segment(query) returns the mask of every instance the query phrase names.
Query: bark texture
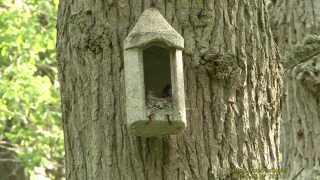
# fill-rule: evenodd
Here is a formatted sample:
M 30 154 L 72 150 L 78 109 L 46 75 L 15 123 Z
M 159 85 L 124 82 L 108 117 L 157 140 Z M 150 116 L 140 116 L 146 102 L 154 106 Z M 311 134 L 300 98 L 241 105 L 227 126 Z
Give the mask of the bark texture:
M 185 48 L 183 53 L 185 76 L 185 84 L 187 115 L 187 129 L 181 135 L 158 138 L 129 137 L 126 125 L 125 112 L 123 61 L 123 41 L 141 13 L 151 5 L 149 0 L 96 0 L 92 1 L 78 0 L 60 0 L 58 22 L 57 50 L 61 88 L 63 121 L 65 137 L 66 165 L 66 179 L 71 180 L 91 179 L 116 180 L 201 180 L 234 178 L 239 179 L 242 175 L 246 180 L 249 176 L 261 179 L 276 175 L 271 169 L 278 167 L 279 160 L 278 147 L 279 142 L 280 96 L 281 84 L 278 58 L 269 25 L 264 1 L 258 0 L 246 1 L 226 0 L 159 0 L 153 2 L 168 21 L 185 38 Z
M 319 96 L 320 88 L 320 35 L 320 18 L 320 1 L 314 0 L 307 1 L 291 0 L 278 1 L 271 5 L 272 23 L 272 29 L 274 33 L 275 40 L 278 44 L 285 69 L 284 77 L 284 89 L 282 109 L 283 119 L 281 123 L 281 130 L 280 151 L 282 155 L 281 165 L 284 172 L 283 179 L 315 179 L 320 178 L 320 100 Z
M 298 1 L 300 0 L 273 0 L 274 2 L 270 4 L 271 16 L 272 30 L 274 34 L 275 40 L 279 47 L 280 53 L 284 55 L 289 50 L 293 50 L 294 46 L 302 42 L 306 35 L 311 34 L 320 34 L 320 1 L 316 0 Z

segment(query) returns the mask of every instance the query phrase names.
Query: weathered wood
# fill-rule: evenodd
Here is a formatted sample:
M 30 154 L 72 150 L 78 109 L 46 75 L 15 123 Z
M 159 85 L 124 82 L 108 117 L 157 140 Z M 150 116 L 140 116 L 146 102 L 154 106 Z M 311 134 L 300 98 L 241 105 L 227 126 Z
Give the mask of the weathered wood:
M 180 134 L 185 128 L 186 124 L 186 118 L 183 69 L 182 53 L 181 51 L 184 47 L 184 40 L 180 34 L 171 26 L 156 8 L 148 8 L 142 13 L 137 22 L 124 41 L 124 67 L 126 95 L 125 105 L 126 107 L 126 119 L 128 126 L 128 130 L 131 135 L 146 137 L 150 137 Z M 165 89 L 170 92 L 162 93 Z

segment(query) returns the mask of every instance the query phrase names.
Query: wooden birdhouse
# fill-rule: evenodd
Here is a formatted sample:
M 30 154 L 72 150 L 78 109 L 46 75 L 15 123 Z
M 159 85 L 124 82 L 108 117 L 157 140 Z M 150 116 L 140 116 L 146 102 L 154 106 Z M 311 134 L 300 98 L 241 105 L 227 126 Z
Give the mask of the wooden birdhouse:
M 182 50 L 184 47 L 184 40 L 180 34 L 174 30 L 157 9 L 151 8 L 145 10 L 130 33 L 129 33 L 124 42 L 124 58 L 125 78 L 126 100 L 126 115 L 129 131 L 132 135 L 143 136 L 158 136 L 176 134 L 182 131 L 186 126 L 186 118 L 185 101 Z

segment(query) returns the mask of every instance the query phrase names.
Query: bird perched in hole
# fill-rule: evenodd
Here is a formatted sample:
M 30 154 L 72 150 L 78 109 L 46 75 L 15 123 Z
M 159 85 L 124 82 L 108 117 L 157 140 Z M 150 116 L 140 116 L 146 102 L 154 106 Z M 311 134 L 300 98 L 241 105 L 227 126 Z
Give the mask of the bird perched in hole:
M 162 91 L 162 98 L 172 97 L 172 89 L 171 84 L 167 84 Z

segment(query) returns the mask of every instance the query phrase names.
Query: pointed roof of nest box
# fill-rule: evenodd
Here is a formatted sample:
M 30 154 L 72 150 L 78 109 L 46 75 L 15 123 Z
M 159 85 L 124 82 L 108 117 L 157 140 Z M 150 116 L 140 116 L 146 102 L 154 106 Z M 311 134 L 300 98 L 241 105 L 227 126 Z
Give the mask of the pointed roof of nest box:
M 144 11 L 138 20 L 136 24 L 127 37 L 124 42 L 124 48 L 127 49 L 138 47 L 143 47 L 150 43 L 157 42 L 163 43 L 169 47 L 172 47 L 178 49 L 184 49 L 184 40 L 182 36 L 170 25 L 157 9 L 153 8 L 149 8 Z

